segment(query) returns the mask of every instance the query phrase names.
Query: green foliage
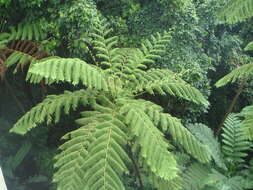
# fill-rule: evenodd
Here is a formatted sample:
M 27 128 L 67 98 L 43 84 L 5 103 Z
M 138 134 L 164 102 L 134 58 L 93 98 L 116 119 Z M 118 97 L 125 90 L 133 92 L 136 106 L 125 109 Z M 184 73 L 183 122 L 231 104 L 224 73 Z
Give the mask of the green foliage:
M 246 47 L 244 49 L 245 51 L 249 51 L 253 50 L 253 40 L 252 42 L 248 43 Z
M 61 95 L 51 95 L 47 97 L 44 101 L 33 108 L 23 117 L 17 122 L 11 130 L 13 132 L 20 134 L 24 134 L 28 131 L 35 127 L 39 124 L 45 121 L 46 121 L 47 124 L 59 122 L 60 117 L 63 110 L 65 114 L 69 114 L 70 110 L 75 110 L 79 104 L 83 105 L 83 106 L 87 105 L 89 101 L 89 97 L 93 97 L 95 92 L 93 91 L 88 91 L 80 90 L 73 92 L 65 91 L 65 93 Z
M 61 58 L 54 57 L 48 58 L 35 63 L 31 68 L 27 76 L 28 80 L 33 83 L 39 83 L 43 78 L 48 85 L 54 82 L 68 82 L 74 85 L 80 83 L 90 88 L 95 88 L 99 90 L 101 89 L 108 90 L 108 84 L 106 83 L 106 79 L 101 70 L 98 69 L 77 58 Z
M 210 153 L 210 154 L 217 165 L 218 166 L 221 168 L 225 169 L 226 167 L 224 162 L 222 156 L 220 145 L 216 138 L 215 138 L 213 133 L 212 130 L 203 124 L 196 124 L 192 125 L 189 125 L 188 128 L 201 142 L 207 146 Z
M 244 108 L 240 114 L 240 115 L 244 117 L 244 121 L 243 119 L 241 126 L 242 124 L 242 129 L 244 134 L 249 140 L 253 140 L 253 133 L 252 120 L 252 116 L 253 106 L 251 105 L 252 106 L 248 106 Z
M 212 131 L 206 126 L 202 124 L 192 125 L 188 127 L 198 139 L 202 142 L 208 146 L 210 152 L 214 159 L 216 165 L 212 164 L 205 165 L 200 163 L 194 162 L 184 171 L 183 176 L 183 189 L 188 190 L 204 190 L 209 189 L 215 190 L 226 189 L 241 190 L 253 188 L 250 180 L 252 175 L 248 172 L 248 167 L 245 162 L 245 156 L 247 156 L 246 152 L 251 151 L 251 143 L 247 141 L 243 132 L 242 124 L 237 115 L 231 113 L 225 121 L 221 137 L 222 146 L 221 149 L 218 140 L 214 136 Z
M 235 82 L 239 80 L 245 80 L 250 78 L 253 72 L 253 65 L 251 62 L 250 64 L 246 64 L 237 68 L 230 73 L 225 76 L 219 80 L 216 84 L 217 87 L 220 87 L 226 85 L 226 84 Z
M 205 163 L 210 161 L 210 154 L 202 144 L 181 124 L 179 120 L 167 114 L 162 113 L 163 109 L 154 103 L 135 97 L 136 89 L 142 93 L 150 92 L 144 87 L 140 88 L 128 73 L 124 76 L 125 68 L 129 68 L 133 76 L 140 74 L 142 78 L 148 78 L 155 81 L 153 87 L 161 95 L 170 94 L 200 104 L 209 105 L 197 89 L 191 87 L 180 78 L 174 79 L 172 71 L 148 69 L 150 62 L 154 64 L 156 59 L 160 57 L 160 53 L 167 41 L 165 32 L 165 39 L 159 34 L 136 51 L 141 55 L 141 60 L 133 61 L 134 56 L 129 55 L 125 60 L 113 46 L 117 44 L 115 38 L 107 36 L 110 30 L 104 20 L 99 20 L 92 35 L 91 45 L 93 49 L 89 49 L 94 66 L 76 58 L 47 58 L 34 63 L 28 70 L 28 79 L 33 82 L 40 82 L 43 78 L 48 85 L 54 82 L 68 82 L 75 85 L 80 83 L 84 89 L 69 92 L 59 95 L 51 95 L 28 112 L 15 124 L 11 131 L 21 134 L 25 134 L 37 125 L 58 123 L 63 112 L 69 116 L 71 110 L 85 109 L 86 111 L 80 113 L 82 117 L 76 121 L 81 127 L 71 131 L 62 137 L 66 141 L 60 148 L 61 152 L 56 157 L 55 167 L 58 169 L 53 178 L 58 185 L 58 189 L 82 189 L 83 185 L 87 189 L 125 189 L 122 176 L 129 173 L 129 169 L 132 164 L 129 157 L 128 150 L 134 143 L 137 147 L 138 159 L 161 183 L 171 183 L 179 177 L 179 167 L 172 151 L 173 147 L 164 137 L 163 133 L 157 128 L 160 124 L 162 129 L 167 129 L 175 143 L 183 146 L 189 153 L 200 161 Z M 152 108 L 158 112 L 159 120 L 147 110 Z M 170 73 L 168 78 L 163 80 L 161 85 L 156 80 L 163 78 Z M 164 89 L 161 93 L 160 87 Z
M 203 190 L 252 189 L 252 167 L 245 156 L 250 150 L 246 138 L 252 140 L 251 108 L 246 108 L 241 115 L 245 120 L 240 124 L 238 118 L 227 121 L 219 144 L 211 129 L 202 124 L 188 126 L 188 122 L 202 122 L 214 125 L 219 122 L 234 92 L 234 85 L 226 89 L 215 89 L 211 92 L 211 85 L 235 65 L 246 63 L 240 59 L 242 52 L 241 46 L 252 40 L 250 22 L 224 27 L 215 23 L 216 13 L 224 2 L 219 0 L 153 0 L 149 1 L 143 0 L 86 0 L 66 1 L 54 0 L 16 1 L 0 0 L 0 78 L 0 116 L 12 121 L 20 114 L 16 109 L 22 108 L 24 113 L 33 104 L 41 100 L 40 90 L 36 84 L 43 85 L 43 101 L 29 111 L 14 126 L 13 131 L 27 136 L 23 137 L 6 132 L 1 135 L 1 166 L 10 165 L 4 168 L 5 174 L 12 164 L 19 166 L 12 170 L 13 176 L 7 180 L 10 189 L 24 190 L 37 189 L 125 189 L 129 190 L 140 189 L 153 190 L 182 189 Z M 220 17 L 229 22 L 236 22 L 249 16 L 245 8 L 244 2 L 231 9 L 224 9 L 226 14 Z M 252 99 L 251 86 L 247 85 L 233 110 L 239 110 Z M 235 74 L 235 77 L 227 78 L 222 83 L 247 80 L 252 74 Z M 33 144 L 29 152 L 29 158 L 25 159 L 27 148 L 21 149 L 24 137 Z M 22 69 L 14 78 L 8 71 Z M 29 85 L 22 81 L 24 74 L 33 85 Z M 106 20 L 101 15 L 108 19 L 114 30 L 110 28 Z M 59 154 L 52 159 L 58 146 Z M 250 73 L 250 65 L 243 72 Z M 209 98 L 211 111 L 207 113 Z M 44 59 L 50 55 L 46 52 L 57 56 Z M 52 177 L 57 186 L 50 183 Z M 17 151 L 19 160 L 14 159 Z M 220 144 L 228 151 L 222 151 Z M 240 14 L 240 18 L 235 18 L 235 14 Z M 250 50 L 251 43 L 245 49 Z M 50 95 L 44 98 L 47 93 L 56 95 Z M 234 2 L 229 1 L 227 7 Z M 214 162 L 207 164 L 212 158 Z M 251 50 L 246 53 L 251 56 Z
M 253 16 L 253 1 L 251 0 L 229 0 L 224 8 L 220 11 L 219 16 L 221 19 L 221 20 L 231 24 L 244 21 L 244 20 Z
M 246 140 L 245 135 L 243 132 L 243 129 L 241 125 L 241 122 L 236 115 L 229 115 L 224 124 L 222 136 L 223 137 L 222 141 L 223 143 L 222 150 L 225 156 L 225 160 L 230 163 L 231 161 L 237 168 L 239 164 L 245 161 L 244 159 L 247 155 L 246 151 L 250 150 L 251 144 L 250 142 Z

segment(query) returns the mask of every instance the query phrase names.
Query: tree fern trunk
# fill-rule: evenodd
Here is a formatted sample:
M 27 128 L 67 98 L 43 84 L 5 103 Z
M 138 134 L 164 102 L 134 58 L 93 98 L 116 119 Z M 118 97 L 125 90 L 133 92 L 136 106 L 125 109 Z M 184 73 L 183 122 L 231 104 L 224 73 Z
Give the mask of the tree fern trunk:
M 220 124 L 217 129 L 216 134 L 216 136 L 218 136 L 226 119 L 228 115 L 232 112 L 235 105 L 238 99 L 238 98 L 242 91 L 244 86 L 245 86 L 246 82 L 246 79 L 242 80 L 237 91 L 235 96 L 234 96 L 232 101 L 229 107 L 222 120 Z

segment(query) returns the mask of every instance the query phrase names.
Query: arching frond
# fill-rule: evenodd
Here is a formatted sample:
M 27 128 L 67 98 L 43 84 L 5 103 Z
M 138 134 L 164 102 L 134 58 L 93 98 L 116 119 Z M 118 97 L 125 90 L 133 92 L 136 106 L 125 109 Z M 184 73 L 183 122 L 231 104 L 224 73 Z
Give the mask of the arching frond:
M 151 94 L 155 94 L 156 93 L 161 95 L 165 95 L 167 94 L 193 102 L 197 104 L 200 104 L 209 105 L 208 101 L 207 101 L 201 93 L 195 88 L 191 86 L 184 81 L 174 73 L 172 71 L 163 69 L 150 69 L 150 70 L 146 72 L 141 70 L 136 70 L 132 73 L 133 79 L 130 78 L 131 82 L 130 84 L 126 83 L 130 89 L 132 84 L 133 88 L 133 91 L 137 93 L 145 91 Z
M 155 175 L 151 172 L 151 173 L 149 177 L 152 185 L 153 184 L 157 189 L 158 190 L 168 190 L 168 187 L 171 190 L 181 190 L 182 188 L 182 178 L 180 177 L 179 176 L 174 179 L 168 181 L 160 178 Z
M 90 91 L 81 90 L 73 92 L 67 91 L 65 91 L 65 93 L 61 95 L 49 95 L 45 100 L 34 107 L 23 116 L 18 121 L 10 131 L 13 132 L 20 134 L 24 134 L 41 123 L 45 122 L 48 124 L 53 123 L 57 123 L 59 120 L 62 112 L 63 110 L 65 114 L 68 114 L 70 110 L 74 110 L 76 109 L 78 105 L 86 105 L 88 104 L 90 99 L 95 97 L 95 91 Z
M 157 59 L 161 59 L 161 55 L 164 53 L 165 53 L 166 46 L 170 41 L 171 36 L 169 32 L 164 32 L 163 34 L 157 33 L 155 34 L 157 35 L 151 35 L 151 39 L 150 40 L 146 39 L 144 43 L 143 42 L 140 49 L 139 50 L 139 54 L 143 56 L 140 57 L 139 55 L 138 63 L 140 64 L 144 64 L 148 66 L 153 65 Z M 133 61 L 137 61 L 136 59 Z
M 83 117 L 76 122 L 81 125 L 85 125 L 89 124 L 94 126 L 93 139 L 89 145 L 87 150 L 88 152 L 87 156 L 83 164 L 82 169 L 84 173 L 85 188 L 91 190 L 96 190 L 109 189 L 116 190 L 120 189 L 124 190 L 125 188 L 123 182 L 122 176 L 124 173 L 128 173 L 128 165 L 130 161 L 126 152 L 126 147 L 128 138 L 126 134 L 127 128 L 125 124 L 121 120 L 119 115 L 112 109 L 98 105 L 93 105 L 96 111 L 90 112 L 90 111 L 81 113 Z
M 221 189 L 238 190 L 243 190 L 243 184 L 240 182 L 244 181 L 243 178 L 244 177 L 238 176 L 228 177 L 224 175 L 216 170 L 212 170 L 212 171 L 209 175 L 206 181 L 206 184 L 210 185 L 217 188 L 217 189 Z
M 250 140 L 253 140 L 253 106 L 251 105 L 252 106 L 248 106 L 244 108 L 240 114 L 240 115 L 244 117 L 244 118 L 241 124 L 242 130 L 245 137 Z
M 120 67 L 120 63 L 119 60 L 120 56 L 117 51 L 118 48 L 114 48 L 116 47 L 114 46 L 118 44 L 118 39 L 116 36 L 110 37 L 112 30 L 109 26 L 109 25 L 105 19 L 98 19 L 98 20 L 93 29 L 93 31 L 90 35 L 92 39 L 91 41 L 91 45 L 87 45 L 91 53 L 94 54 L 95 64 L 100 67 L 104 69 L 111 69 L 115 68 Z
M 222 141 L 223 143 L 222 150 L 225 156 L 225 160 L 234 165 L 238 165 L 238 163 L 241 163 L 245 161 L 244 159 L 247 155 L 246 151 L 250 150 L 250 142 L 247 141 L 244 134 L 241 126 L 241 122 L 236 115 L 232 114 L 227 117 L 227 118 L 224 123 L 223 131 L 222 136 L 223 137 Z
M 182 176 L 183 180 L 183 190 L 201 190 L 205 185 L 206 180 L 205 179 L 207 178 L 211 171 L 209 168 L 204 165 L 198 163 L 194 163 L 188 167 L 186 171 L 184 171 Z
M 67 189 L 78 190 L 84 188 L 85 184 L 84 178 L 85 172 L 82 168 L 83 163 L 85 163 L 85 160 L 88 154 L 87 150 L 89 145 L 93 138 L 92 134 L 94 131 L 94 126 L 88 125 L 75 130 L 66 134 L 61 138 L 64 140 L 68 140 L 64 144 L 59 147 L 60 152 L 55 158 L 56 162 L 53 166 L 59 170 L 54 174 L 53 178 L 53 182 L 57 182 L 57 189 L 63 190 Z
M 126 123 L 131 127 L 131 131 L 133 135 L 137 137 L 137 141 L 141 148 L 141 155 L 144 159 L 146 163 L 150 168 L 152 172 L 156 173 L 157 176 L 165 180 L 171 180 L 177 177 L 178 171 L 177 164 L 175 159 L 172 153 L 167 150 L 171 147 L 165 140 L 162 133 L 156 128 L 152 122 L 147 114 L 141 109 L 137 107 L 133 107 L 128 109 L 123 106 L 121 110 L 121 113 L 126 115 L 125 118 Z M 130 107 L 132 106 L 128 106 L 128 108 Z
M 137 108 L 143 111 L 147 115 L 154 126 L 158 127 L 163 131 L 170 134 L 175 142 L 183 146 L 184 149 L 194 157 L 201 161 L 202 162 L 209 162 L 211 158 L 207 147 L 198 141 L 198 139 L 191 134 L 190 131 L 181 124 L 180 120 L 166 113 L 162 113 L 163 109 L 159 106 L 149 101 L 142 100 L 122 99 L 118 99 L 118 103 L 125 106 L 120 107 L 122 112 L 127 112 L 133 108 Z
M 241 22 L 253 16 L 253 0 L 229 0 L 224 8 L 221 9 L 219 13 L 219 16 L 222 21 L 232 24 L 236 23 Z
M 246 51 L 252 51 L 253 49 L 253 41 L 251 41 L 251 42 L 247 44 L 247 46 L 243 49 Z
M 40 50 L 39 46 L 32 42 L 33 41 L 25 40 L 14 40 L 9 43 L 8 43 L 4 49 L 0 51 L 0 57 L 3 61 L 6 66 L 9 67 L 13 65 L 17 65 L 15 70 L 17 70 L 19 68 L 23 69 L 24 66 L 31 63 L 33 61 L 35 61 L 43 58 L 48 56 L 48 53 L 42 50 Z
M 206 145 L 212 157 L 217 165 L 221 168 L 226 169 L 226 167 L 223 159 L 222 156 L 220 145 L 218 141 L 214 136 L 213 132 L 210 128 L 203 124 L 199 123 L 200 124 L 189 125 L 188 128 L 202 143 Z
M 211 154 L 208 151 L 208 146 L 204 145 L 195 137 L 181 124 L 180 120 L 174 117 L 173 117 L 169 114 L 158 112 L 158 111 L 151 108 L 147 108 L 146 111 L 149 116 L 152 120 L 153 122 L 156 126 L 160 126 L 162 130 L 168 132 L 172 137 L 175 142 L 179 144 L 189 153 L 200 161 L 203 162 L 209 162 L 211 158 L 210 159 Z
M 243 65 L 236 69 L 231 72 L 219 80 L 215 85 L 218 87 L 220 87 L 225 85 L 229 83 L 233 83 L 241 79 L 248 79 L 252 77 L 253 75 L 253 63 L 249 63 L 251 64 L 247 64 Z
M 5 32 L 1 33 L 0 34 L 0 50 L 4 49 L 6 46 L 6 44 L 8 44 L 10 40 L 9 39 L 10 34 L 8 33 L 3 33 Z
M 29 72 L 26 79 L 33 83 L 38 83 L 44 78 L 46 82 L 50 84 L 54 82 L 68 82 L 74 85 L 80 83 L 90 88 L 94 88 L 100 90 L 100 89 L 107 90 L 108 88 L 106 78 L 102 71 L 97 68 L 92 66 L 81 60 L 76 58 L 60 58 L 52 57 L 54 58 L 49 58 L 40 61 L 35 64 L 31 67 L 30 66 Z
M 43 40 L 46 36 L 42 29 L 43 22 L 41 21 L 34 23 L 27 23 L 23 24 L 23 23 L 18 24 L 17 28 L 13 27 L 10 28 L 10 32 L 9 40 L 37 40 L 35 41 Z

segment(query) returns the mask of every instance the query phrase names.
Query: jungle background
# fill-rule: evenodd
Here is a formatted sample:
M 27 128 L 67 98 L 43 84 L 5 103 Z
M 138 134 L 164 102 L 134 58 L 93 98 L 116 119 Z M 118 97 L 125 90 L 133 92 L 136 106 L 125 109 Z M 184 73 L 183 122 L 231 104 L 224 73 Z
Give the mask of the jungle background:
M 170 35 L 170 41 L 166 47 L 166 52 L 153 68 L 168 68 L 175 72 L 193 86 L 200 90 L 210 103 L 209 107 L 189 103 L 185 101 L 170 99 L 166 96 L 153 100 L 158 102 L 174 116 L 181 118 L 183 123 L 202 123 L 208 125 L 215 133 L 223 121 L 234 98 L 240 89 L 240 84 L 230 84 L 221 88 L 216 88 L 214 84 L 221 78 L 236 68 L 251 61 L 253 51 L 245 51 L 244 47 L 253 39 L 253 18 L 234 24 L 227 24 L 220 21 L 217 16 L 217 12 L 226 4 L 227 0 L 98 0 L 0 0 L 0 33 L 12 27 L 16 27 L 27 24 L 40 23 L 41 37 L 36 42 L 49 54 L 63 57 L 78 58 L 87 58 L 87 53 L 85 43 L 87 34 L 93 29 L 93 21 L 100 15 L 106 18 L 114 30 L 113 34 L 119 36 L 120 47 L 139 47 L 144 40 L 156 32 L 168 31 Z M 33 133 L 23 136 L 8 132 L 14 123 L 25 113 L 44 98 L 48 94 L 59 94 L 65 89 L 74 90 L 75 87 L 65 84 L 57 84 L 46 86 L 29 84 L 25 79 L 26 67 L 17 68 L 13 67 L 5 69 L 0 66 L 0 164 L 3 168 L 9 190 L 36 189 L 55 189 L 55 185 L 51 183 L 54 170 L 53 166 L 57 148 L 61 143 L 60 138 L 71 126 L 71 117 L 75 117 L 74 113 L 64 118 L 53 128 L 42 127 L 34 129 Z M 252 82 L 244 83 L 239 96 L 230 112 L 240 112 L 244 107 L 253 103 Z M 14 75 L 15 70 L 19 70 Z M 249 157 L 253 156 L 252 152 Z

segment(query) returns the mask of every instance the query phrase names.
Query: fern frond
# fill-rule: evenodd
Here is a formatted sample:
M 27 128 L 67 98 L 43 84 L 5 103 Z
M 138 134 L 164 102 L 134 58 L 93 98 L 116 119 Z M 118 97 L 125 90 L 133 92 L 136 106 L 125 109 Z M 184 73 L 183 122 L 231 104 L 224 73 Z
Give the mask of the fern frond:
M 81 60 L 76 58 L 58 58 L 52 57 L 54 58 L 49 58 L 40 61 L 35 64 L 30 68 L 26 79 L 33 83 L 39 83 L 43 79 L 45 79 L 45 82 L 49 84 L 56 82 L 68 82 L 74 85 L 80 83 L 90 88 L 94 88 L 99 90 L 103 89 L 104 90 L 108 90 L 108 87 L 106 78 L 102 71 L 97 68 L 92 66 Z
M 221 168 L 227 169 L 226 168 L 222 155 L 220 145 L 218 141 L 214 136 L 213 132 L 210 128 L 203 124 L 199 123 L 200 124 L 189 125 L 188 128 L 202 143 L 206 145 L 212 157 L 217 165 Z
M 247 46 L 243 49 L 246 51 L 252 51 L 253 49 L 253 41 L 251 41 L 251 42 L 247 44 Z
M 167 80 L 159 81 L 161 80 L 157 80 L 155 81 L 147 82 L 143 87 L 144 90 L 151 94 L 155 94 L 153 93 L 156 92 L 161 95 L 165 95 L 168 94 L 174 96 L 178 98 L 181 98 L 197 104 L 209 105 L 209 103 L 199 91 L 195 88 L 184 82 L 180 82 L 175 80 Z
M 65 114 L 68 114 L 70 110 L 74 110 L 76 109 L 78 105 L 85 105 L 89 104 L 89 100 L 95 97 L 96 92 L 94 91 L 81 90 L 73 92 L 67 91 L 65 91 L 65 93 L 61 95 L 49 95 L 45 100 L 34 107 L 29 111 L 21 118 L 18 121 L 10 131 L 10 132 L 14 132 L 20 134 L 25 134 L 30 130 L 35 127 L 39 124 L 45 122 L 48 124 L 53 123 L 57 123 L 59 120 L 62 112 L 63 110 Z
M 61 190 L 67 189 L 80 190 L 85 186 L 84 179 L 85 171 L 81 168 L 88 154 L 87 150 L 90 143 L 93 139 L 92 133 L 94 132 L 94 126 L 88 125 L 75 130 L 66 134 L 61 138 L 64 140 L 68 140 L 64 144 L 59 147 L 60 152 L 55 158 L 56 162 L 53 166 L 59 170 L 54 174 L 53 178 L 53 182 L 57 182 L 57 189 L 63 189 Z
M 232 24 L 236 23 L 241 22 L 253 16 L 253 0 L 230 0 L 222 10 L 219 12 L 218 16 L 220 17 L 221 21 L 223 21 L 227 23 Z
M 188 167 L 186 171 L 184 171 L 182 176 L 183 180 L 183 189 L 186 190 L 201 190 L 205 185 L 205 180 L 210 173 L 211 171 L 209 168 L 204 165 L 198 163 L 194 163 Z
M 10 40 L 9 41 L 10 34 L 8 33 L 2 32 L 4 33 L 0 33 L 0 50 L 4 49 L 9 42 Z
M 32 23 L 24 23 L 26 24 L 21 23 L 15 28 L 16 27 L 11 27 L 10 29 L 10 33 L 9 40 L 37 40 L 35 41 L 43 40 L 46 36 L 46 35 L 43 31 L 42 27 L 43 23 L 42 21 L 38 21 L 40 22 Z
M 19 68 L 23 69 L 25 65 L 29 64 L 34 61 L 41 59 L 48 56 L 48 53 L 40 49 L 36 44 L 31 41 L 27 40 L 13 40 L 1 51 L 0 52 L 0 57 L 4 62 L 4 64 L 8 67 L 13 66 L 11 65 L 17 64 L 15 71 Z
M 253 122 L 253 106 L 251 105 L 252 106 L 248 106 L 244 108 L 240 114 L 240 115 L 244 117 L 244 118 L 241 124 L 242 130 L 245 137 L 250 140 L 253 140 L 253 124 L 252 126 Z
M 126 131 L 127 131 L 127 127 L 121 120 L 116 110 L 96 104 L 92 104 L 96 111 L 90 112 L 90 111 L 81 113 L 83 117 L 76 122 L 81 125 L 94 125 L 94 130 L 93 135 L 94 139 L 87 148 L 88 154 L 83 164 L 82 169 L 85 173 L 84 179 L 85 183 L 85 188 L 91 190 L 109 189 L 116 190 L 120 189 L 124 190 L 125 188 L 123 184 L 122 176 L 124 173 L 128 173 L 128 164 L 131 162 L 126 152 L 127 139 L 128 139 Z
M 166 113 L 162 113 L 163 109 L 163 108 L 149 101 L 142 100 L 122 99 L 118 99 L 118 104 L 122 105 L 121 110 L 123 112 L 127 112 L 133 108 L 138 108 L 138 109 L 143 111 L 149 118 L 149 119 L 153 124 L 153 125 L 158 127 L 163 131 L 167 133 L 171 134 L 173 140 L 177 143 L 183 146 L 186 151 L 196 158 L 202 162 L 209 162 L 211 158 L 210 152 L 209 154 L 207 147 L 200 143 L 197 138 L 192 135 L 181 123 L 180 120 Z
M 158 112 L 158 111 L 151 108 L 147 108 L 146 111 L 148 115 L 156 126 L 160 126 L 163 130 L 164 131 L 169 133 L 174 141 L 179 144 L 189 153 L 194 157 L 200 161 L 206 163 L 204 162 L 209 162 L 211 158 L 209 157 L 211 156 L 206 145 L 204 145 L 195 137 L 181 124 L 180 120 L 176 118 L 171 116 L 170 114 L 162 113 Z
M 206 184 L 218 188 L 216 189 L 221 189 L 238 190 L 242 190 L 244 189 L 242 184 L 241 182 L 243 181 L 243 177 L 239 176 L 228 177 L 224 175 L 216 170 L 212 170 L 212 171 L 209 175 L 206 181 Z
M 247 64 L 240 66 L 241 67 L 235 69 L 231 72 L 219 80 L 215 85 L 218 87 L 224 86 L 225 85 L 229 83 L 234 83 L 236 81 L 243 79 L 248 79 L 252 77 L 253 73 L 253 63 L 249 63 L 251 64 Z
M 160 178 L 155 175 L 151 172 L 151 173 L 149 177 L 152 185 L 153 184 L 157 189 L 158 190 L 168 190 L 168 187 L 171 190 L 181 190 L 182 188 L 182 178 L 180 177 L 179 176 L 174 179 L 168 181 Z
M 18 167 L 27 155 L 31 149 L 32 147 L 32 146 L 31 142 L 27 141 L 23 142 L 20 148 L 14 156 L 10 156 L 7 160 L 5 164 L 5 167 L 7 167 L 11 169 L 13 171 Z
M 118 39 L 116 36 L 110 37 L 110 32 L 111 34 L 112 30 L 106 20 L 100 18 L 94 26 L 94 30 L 90 35 L 92 39 L 91 41 L 92 47 L 90 47 L 90 51 L 94 51 L 95 52 L 90 52 L 95 54 L 96 60 L 95 59 L 97 66 L 98 66 L 104 69 L 108 69 L 114 67 L 118 67 L 120 64 L 119 60 L 120 56 L 117 52 L 117 48 L 113 47 L 118 44 Z
M 234 165 L 241 163 L 245 161 L 244 159 L 247 155 L 248 154 L 244 151 L 250 150 L 250 142 L 247 141 L 244 134 L 241 126 L 241 122 L 236 115 L 232 114 L 230 114 L 225 121 L 224 124 L 222 136 L 223 137 L 222 141 L 223 143 L 222 150 L 225 156 L 225 160 Z
M 172 153 L 167 150 L 171 147 L 165 140 L 162 133 L 156 128 L 152 122 L 147 114 L 142 110 L 137 107 L 132 107 L 127 104 L 127 108 L 123 106 L 120 112 L 125 115 L 125 122 L 131 127 L 131 131 L 133 135 L 137 137 L 137 141 L 141 148 L 141 155 L 144 159 L 146 163 L 150 168 L 152 172 L 153 172 L 159 177 L 165 180 L 171 180 L 178 176 L 178 170 L 176 161 Z
M 154 64 L 157 59 L 161 59 L 161 55 L 165 52 L 166 46 L 170 41 L 171 36 L 169 32 L 165 32 L 161 35 L 160 33 L 156 33 L 156 35 L 152 35 L 150 40 L 147 39 L 142 45 L 140 49 L 140 51 L 143 54 L 141 59 L 140 60 L 139 64 L 144 64 L 148 66 L 149 65 L 150 67 L 150 64 Z

